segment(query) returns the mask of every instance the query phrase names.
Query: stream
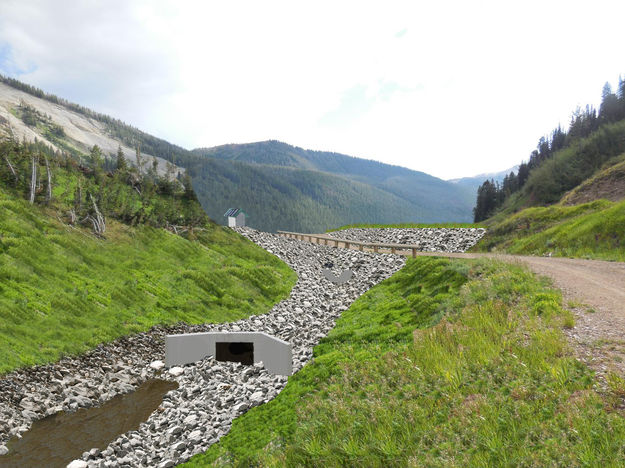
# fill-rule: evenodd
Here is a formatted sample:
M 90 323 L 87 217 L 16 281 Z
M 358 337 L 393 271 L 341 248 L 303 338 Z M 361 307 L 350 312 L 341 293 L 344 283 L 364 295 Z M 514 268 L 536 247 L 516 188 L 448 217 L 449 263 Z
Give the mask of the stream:
M 87 409 L 80 409 L 75 412 L 60 412 L 37 421 L 32 426 L 21 438 L 14 437 L 8 444 L 9 454 L 0 457 L 0 467 L 30 467 L 65 468 L 72 460 L 81 458 L 82 454 L 92 448 L 103 449 L 120 435 L 138 428 L 162 402 L 165 394 L 170 391 L 179 388 L 176 382 L 157 379 L 152 379 L 139 386 L 136 391 L 115 397 L 101 406 Z

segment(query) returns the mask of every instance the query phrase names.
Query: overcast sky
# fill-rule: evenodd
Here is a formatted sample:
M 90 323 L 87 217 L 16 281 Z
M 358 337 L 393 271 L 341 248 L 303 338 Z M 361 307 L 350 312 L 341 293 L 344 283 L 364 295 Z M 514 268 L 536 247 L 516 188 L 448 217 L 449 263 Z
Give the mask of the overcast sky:
M 0 72 L 116 118 L 185 148 L 276 139 L 305 148 L 340 152 L 412 168 L 446 179 L 505 169 L 526 159 L 540 137 L 561 123 L 566 128 L 576 105 L 599 104 L 602 85 L 609 80 L 615 88 L 620 73 L 625 73 L 623 33 L 625 2 L 621 1 L 384 1 L 196 1 L 61 1 L 0 0 Z

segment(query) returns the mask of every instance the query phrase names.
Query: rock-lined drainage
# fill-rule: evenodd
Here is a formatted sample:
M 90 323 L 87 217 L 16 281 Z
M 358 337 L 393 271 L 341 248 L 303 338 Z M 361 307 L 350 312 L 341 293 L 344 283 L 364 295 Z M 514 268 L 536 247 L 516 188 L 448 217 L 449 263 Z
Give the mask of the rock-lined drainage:
M 250 408 L 273 399 L 286 385 L 287 377 L 270 373 L 258 363 L 250 367 L 234 362 L 222 362 L 210 357 L 196 363 L 165 370 L 159 365 L 149 365 L 165 358 L 164 341 L 167 334 L 210 332 L 264 332 L 292 344 L 292 366 L 295 373 L 312 357 L 312 349 L 334 325 L 334 321 L 358 296 L 402 267 L 406 259 L 393 255 L 340 249 L 293 240 L 247 229 L 238 229 L 241 233 L 283 260 L 297 272 L 298 280 L 288 299 L 279 303 L 269 313 L 230 323 L 192 326 L 183 324 L 165 329 L 159 327 L 101 346 L 79 357 L 63 359 L 54 364 L 16 371 L 0 378 L 0 454 L 6 453 L 6 443 L 12 436 L 24 434 L 33 422 L 60 411 L 73 411 L 103 404 L 117 395 L 131 392 L 144 382 L 158 376 L 178 383 L 179 388 L 166 394 L 161 405 L 135 430 L 122 434 L 106 447 L 85 447 L 81 457 L 89 467 L 111 467 L 123 465 L 146 467 L 168 467 L 187 460 L 193 455 L 204 451 L 229 431 L 233 419 Z M 353 271 L 353 278 L 342 284 L 335 284 L 323 277 L 321 270 L 329 267 L 335 276 L 346 270 Z M 456 248 L 460 243 L 451 243 L 448 248 Z M 396 236 L 392 242 L 404 242 Z
M 351 228 L 327 233 L 330 237 L 352 241 L 405 244 L 418 246 L 421 251 L 428 252 L 464 252 L 473 246 L 482 238 L 487 230 L 483 228 Z
M 179 388 L 166 394 L 163 402 L 136 431 L 130 431 L 118 437 L 106 447 L 93 450 L 86 446 L 81 458 L 91 467 L 110 467 L 123 465 L 147 467 L 168 467 L 187 460 L 193 455 L 204 451 L 229 431 L 233 419 L 250 408 L 273 399 L 286 385 L 287 377 L 271 374 L 259 364 L 245 366 L 239 363 L 217 361 L 210 357 L 196 363 L 164 371 L 149 366 L 153 361 L 164 359 L 164 339 L 166 334 L 209 332 L 264 332 L 292 344 L 293 372 L 299 370 L 312 356 L 312 349 L 333 326 L 336 318 L 361 294 L 402 267 L 405 260 L 397 256 L 344 250 L 281 238 L 274 235 L 245 229 L 239 231 L 264 248 L 282 259 L 296 271 L 299 278 L 288 299 L 279 303 L 268 313 L 231 323 L 191 326 L 183 324 L 168 329 L 158 328 L 104 345 L 77 358 L 64 359 L 55 364 L 17 371 L 3 377 L 0 381 L 0 454 L 8 438 L 25 432 L 33 421 L 62 410 L 75 410 L 104 403 L 116 395 L 130 392 L 143 382 L 162 372 L 162 377 L 179 383 Z M 334 285 L 321 275 L 322 266 L 330 263 L 335 273 L 350 269 L 354 276 L 348 283 Z

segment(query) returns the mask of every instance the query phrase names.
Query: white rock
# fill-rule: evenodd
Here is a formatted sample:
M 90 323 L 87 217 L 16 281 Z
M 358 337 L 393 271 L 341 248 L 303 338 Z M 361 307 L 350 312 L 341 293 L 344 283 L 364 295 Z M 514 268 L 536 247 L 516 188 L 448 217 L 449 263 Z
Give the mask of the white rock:
M 258 403 L 262 403 L 264 400 L 264 396 L 263 392 L 257 391 L 250 396 L 250 400 L 253 402 Z
M 157 360 L 150 363 L 149 367 L 155 370 L 159 370 L 163 368 L 165 366 L 164 362 L 160 360 Z
M 179 376 L 184 373 L 184 369 L 182 367 L 176 366 L 169 369 L 169 374 L 175 377 Z
M 80 460 L 74 460 L 68 464 L 67 467 L 68 468 L 86 468 L 88 467 L 88 463 L 86 461 Z

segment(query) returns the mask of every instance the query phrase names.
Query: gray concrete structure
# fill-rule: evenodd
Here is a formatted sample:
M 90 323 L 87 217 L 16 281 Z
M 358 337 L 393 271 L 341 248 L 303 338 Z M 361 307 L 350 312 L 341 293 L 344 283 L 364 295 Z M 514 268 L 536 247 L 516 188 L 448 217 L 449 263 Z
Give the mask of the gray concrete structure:
M 333 283 L 342 284 L 348 281 L 352 278 L 353 274 L 352 270 L 346 270 L 342 271 L 338 277 L 329 269 L 325 269 L 321 271 L 325 278 Z
M 214 356 L 223 360 L 233 360 L 239 362 L 245 362 L 250 357 L 252 362 L 263 362 L 265 368 L 271 373 L 281 375 L 292 375 L 293 371 L 292 354 L 292 344 L 262 332 L 207 332 L 172 335 L 167 335 L 165 342 L 165 365 L 169 367 L 191 363 L 201 360 L 208 356 Z M 250 348 L 253 349 L 251 357 L 248 353 Z M 236 354 L 240 355 L 242 359 L 236 359 Z

